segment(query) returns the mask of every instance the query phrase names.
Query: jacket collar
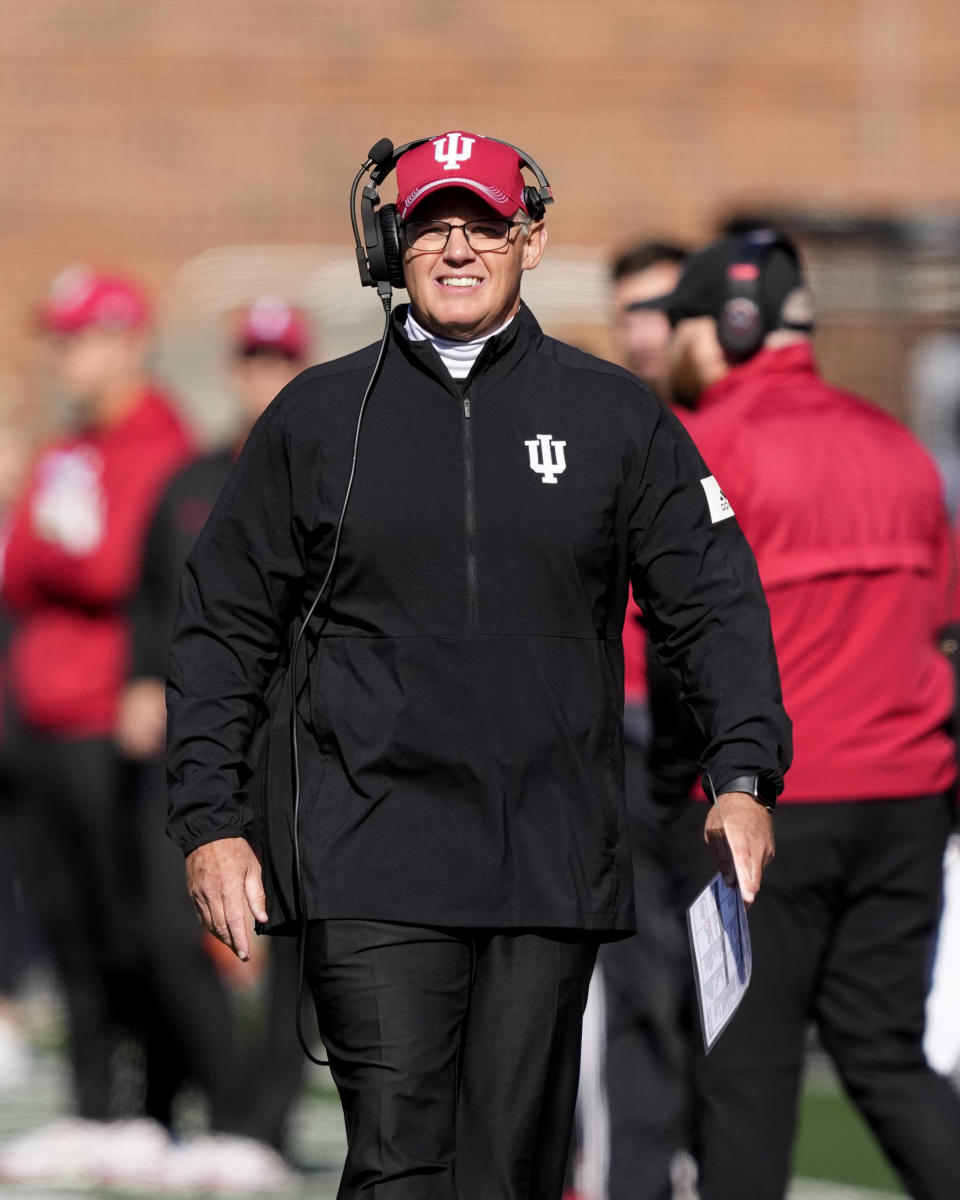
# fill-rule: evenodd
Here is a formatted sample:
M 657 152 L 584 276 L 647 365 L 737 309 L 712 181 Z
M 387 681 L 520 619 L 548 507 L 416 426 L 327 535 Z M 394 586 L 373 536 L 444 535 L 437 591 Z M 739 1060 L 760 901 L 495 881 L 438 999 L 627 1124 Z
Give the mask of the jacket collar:
M 408 305 L 399 305 L 392 314 L 392 340 L 409 361 L 438 380 L 450 391 L 459 397 L 463 388 L 481 376 L 490 374 L 505 375 L 519 362 L 527 351 L 539 347 L 544 336 L 538 323 L 529 308 L 521 301 L 519 310 L 506 329 L 486 342 L 468 377 L 461 381 L 454 381 L 447 371 L 430 341 L 412 342 L 407 338 L 404 327 Z
M 704 390 L 699 397 L 695 407 L 698 411 L 714 405 L 745 386 L 752 386 L 762 380 L 781 379 L 788 375 L 803 376 L 815 375 L 817 370 L 812 347 L 809 342 L 803 342 L 773 350 L 762 350 L 746 362 L 732 368 L 721 380 Z

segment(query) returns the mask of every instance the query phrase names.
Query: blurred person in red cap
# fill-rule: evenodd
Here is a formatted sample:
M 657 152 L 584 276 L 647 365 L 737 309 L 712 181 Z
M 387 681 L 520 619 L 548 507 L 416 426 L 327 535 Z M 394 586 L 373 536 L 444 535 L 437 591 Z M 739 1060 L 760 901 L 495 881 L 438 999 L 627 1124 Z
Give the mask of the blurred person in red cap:
M 303 932 L 306 977 L 345 1114 L 348 1144 L 340 1200 L 372 1194 L 397 1200 L 559 1200 L 564 1179 L 578 1076 L 582 1014 L 598 944 L 633 930 L 632 869 L 623 800 L 621 631 L 630 581 L 648 614 L 656 646 L 684 678 L 713 740 L 704 765 L 716 776 L 720 800 L 708 823 L 713 844 L 732 847 L 751 900 L 772 847 L 769 812 L 726 781 L 754 772 L 775 796 L 790 753 L 765 605 L 748 548 L 734 521 L 713 523 L 701 482 L 707 471 L 679 424 L 633 375 L 545 336 L 520 298 L 522 276 L 542 261 L 549 184 L 514 146 L 454 130 L 400 149 L 378 142 L 361 172 L 397 168 L 398 204 L 378 214 L 363 206 L 369 282 L 403 281 L 411 301 L 389 317 L 381 344 L 306 371 L 280 394 L 253 430 L 183 572 L 168 678 L 169 831 L 186 854 L 188 887 L 206 926 L 243 958 L 248 958 L 247 909 L 268 933 Z M 268 723 L 278 695 L 296 721 Z M 378 245 L 389 245 L 385 274 L 372 262 Z M 278 683 L 292 651 L 301 669 Z M 523 166 L 537 173 L 540 189 L 524 185 Z
M 267 295 L 258 299 L 244 311 L 236 338 L 231 367 L 232 383 L 241 410 L 244 435 L 250 429 L 272 400 L 292 378 L 310 363 L 311 333 L 304 314 L 276 297 Z
M 230 379 L 238 416 L 235 440 L 221 449 L 194 459 L 175 473 L 161 493 L 146 532 L 140 581 L 131 608 L 132 631 L 129 676 L 118 710 L 117 739 L 124 753 L 141 765 L 135 777 L 142 851 L 143 935 L 149 947 L 155 984 L 170 1015 L 178 1051 L 188 1075 L 199 1081 L 208 1097 L 210 1135 L 195 1138 L 178 1153 L 173 1166 L 179 1185 L 202 1190 L 230 1183 L 233 1188 L 260 1190 L 291 1182 L 292 1176 L 277 1153 L 284 1146 L 288 1116 L 301 1087 L 304 1059 L 292 1022 L 298 989 L 296 945 L 292 939 L 274 939 L 265 969 L 260 1023 L 252 1022 L 241 1038 L 225 984 L 201 940 L 202 931 L 183 886 L 183 858 L 174 845 L 161 835 L 166 808 L 164 677 L 182 567 L 227 478 L 248 432 L 276 394 L 309 364 L 311 336 L 305 316 L 276 297 L 265 296 L 244 309 L 231 330 Z M 244 1161 L 243 1180 L 235 1179 L 230 1164 L 239 1157 Z
M 720 482 L 722 502 L 736 514 L 753 549 L 770 606 L 786 705 L 794 723 L 796 756 L 777 811 L 777 856 L 766 873 L 762 900 L 749 912 L 754 967 L 745 1000 L 709 1054 L 695 1053 L 694 1149 L 702 1200 L 781 1200 L 788 1186 L 796 1110 L 810 1024 L 814 1025 L 842 1080 L 912 1197 L 939 1200 L 960 1196 L 960 1164 L 955 1143 L 960 1124 L 960 1097 L 925 1061 L 922 1043 L 932 947 L 940 914 L 943 852 L 956 813 L 955 676 L 938 642 L 957 615 L 957 584 L 951 532 L 935 464 L 910 432 L 882 410 L 823 381 L 812 353 L 813 307 L 795 245 L 775 230 L 759 228 L 724 238 L 690 258 L 673 293 L 645 303 L 666 314 L 673 326 L 670 379 L 697 402 L 684 422 Z M 654 784 L 673 805 L 669 840 L 685 903 L 703 886 L 712 869 L 697 836 L 703 804 L 682 798 L 693 779 L 703 737 L 690 725 L 686 781 L 676 774 L 675 686 L 662 670 L 650 672 Z M 662 786 L 657 762 L 671 762 L 673 775 Z
M 165 674 L 167 649 L 176 610 L 177 586 L 182 566 L 215 501 L 251 428 L 276 395 L 309 364 L 310 330 L 303 314 L 274 296 L 264 296 L 242 310 L 231 336 L 229 376 L 237 413 L 237 433 L 231 444 L 190 461 L 170 479 L 151 518 L 140 579 L 132 610 L 134 617 L 130 678 L 119 709 L 117 732 L 119 743 L 130 756 L 141 760 L 162 753 L 166 731 Z
M 39 450 L 10 520 L 3 552 L 2 600 L 14 623 L 9 652 L 10 691 L 17 719 L 26 795 L 23 878 L 30 906 L 64 988 L 78 1138 L 99 1152 L 109 1134 L 131 1135 L 131 1129 L 112 1125 L 115 1047 L 122 1028 L 147 1028 L 147 1111 L 162 1103 L 167 1069 L 160 1018 L 145 982 L 143 947 L 135 917 L 136 872 L 132 852 L 132 812 L 124 765 L 113 742 L 118 700 L 128 667 L 127 606 L 133 593 L 146 521 L 167 478 L 190 454 L 190 438 L 169 399 L 148 375 L 145 365 L 149 336 L 149 305 L 137 285 L 121 277 L 74 267 L 57 279 L 37 313 L 55 381 L 71 402 L 71 430 Z M 0 1153 L 0 1174 L 31 1178 L 31 1171 L 76 1168 L 69 1154 L 60 1155 L 63 1128 L 39 1132 L 30 1144 Z

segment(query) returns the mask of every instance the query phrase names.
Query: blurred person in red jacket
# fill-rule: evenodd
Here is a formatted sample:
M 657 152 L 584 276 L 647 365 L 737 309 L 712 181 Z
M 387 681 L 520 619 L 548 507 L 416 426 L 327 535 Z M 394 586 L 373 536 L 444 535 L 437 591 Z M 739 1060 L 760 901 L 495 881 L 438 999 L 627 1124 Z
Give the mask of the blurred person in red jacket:
M 239 1038 L 237 1016 L 209 950 L 222 944 L 202 932 L 184 885 L 183 855 L 163 833 L 166 810 L 166 774 L 163 760 L 166 726 L 165 679 L 167 653 L 176 613 L 181 570 L 253 424 L 279 392 L 308 365 L 311 339 L 305 315 L 276 298 L 265 296 L 243 310 L 231 334 L 230 381 L 236 405 L 237 431 L 230 445 L 192 459 L 172 476 L 160 495 L 146 533 L 140 581 L 131 608 L 132 634 L 128 681 L 121 695 L 116 735 L 122 751 L 141 765 L 135 775 L 142 864 L 143 920 L 157 988 L 173 1021 L 175 1038 L 188 1073 L 200 1081 L 210 1101 L 210 1135 L 196 1138 L 178 1153 L 174 1169 L 179 1185 L 200 1190 L 241 1184 L 230 1164 L 242 1155 L 244 1191 L 291 1183 L 292 1176 L 276 1153 L 284 1146 L 288 1116 L 301 1087 L 305 1059 L 293 1024 L 299 981 L 296 939 L 272 938 L 263 968 L 261 1014 Z M 230 976 L 240 987 L 254 983 L 250 966 L 228 956 Z
M 599 1095 L 590 1097 L 593 1022 L 585 1022 L 581 1104 L 584 1161 L 577 1176 L 584 1195 L 602 1194 L 601 1174 L 606 1173 L 605 1191 L 610 1200 L 652 1200 L 671 1195 L 671 1172 L 684 1140 L 685 1089 L 682 1084 L 683 1040 L 677 1014 L 683 990 L 684 930 L 675 913 L 671 882 L 664 861 L 662 818 L 652 800 L 646 766 L 649 726 L 642 614 L 631 597 L 623 630 L 625 787 L 632 853 L 638 932 L 629 938 L 602 946 L 597 959 L 603 984 L 591 990 L 591 1005 L 602 1003 L 605 1043 Z M 671 328 L 665 313 L 633 306 L 673 291 L 680 277 L 688 251 L 672 241 L 647 240 L 618 253 L 611 266 L 611 328 L 620 361 L 657 392 L 666 404 L 669 400 L 668 362 Z M 607 1140 L 606 1155 L 599 1156 L 591 1144 L 590 1130 Z
M 675 242 L 650 240 L 629 247 L 616 256 L 610 268 L 612 313 L 611 327 L 619 361 L 656 391 L 665 404 L 674 400 L 669 387 L 668 360 L 671 332 L 669 321 L 663 312 L 637 306 L 671 292 L 679 280 L 688 251 Z M 625 674 L 625 732 L 631 744 L 643 746 L 647 740 L 646 685 L 644 666 L 644 642 L 639 610 L 631 598 L 624 630 Z
M 736 514 L 756 557 L 770 608 L 786 709 L 793 719 L 796 756 L 776 813 L 777 852 L 759 902 L 749 911 L 754 971 L 744 1002 L 708 1056 L 697 1053 L 694 1145 L 703 1200 L 779 1200 L 786 1191 L 807 1033 L 812 1021 L 850 1094 L 913 1198 L 943 1200 L 960 1196 L 960 1097 L 925 1062 L 922 1045 L 930 956 L 940 911 L 943 851 L 954 816 L 957 759 L 951 726 L 955 692 L 952 668 L 938 647 L 938 635 L 956 616 L 956 576 L 951 532 L 935 464 L 909 431 L 879 408 L 829 385 L 817 372 L 810 340 L 814 312 L 794 245 L 770 229 L 722 239 L 690 259 L 674 292 L 650 305 L 667 314 L 673 326 L 670 381 L 697 400 L 684 422 L 720 485 L 709 499 L 717 522 Z M 680 799 L 669 838 L 687 903 L 713 873 L 701 840 L 702 804 Z M 661 675 L 650 674 L 655 748 L 676 735 L 659 714 L 673 703 Z
M 22 1086 L 30 1076 L 32 1066 L 29 1043 L 21 1027 L 18 1000 L 32 957 L 33 944 L 21 899 L 22 883 L 16 852 L 20 811 L 16 772 L 8 728 L 6 662 L 9 622 L 0 610 L 0 1093 L 11 1092 Z M 0 374 L 0 546 L 4 538 L 10 512 L 20 492 L 36 434 L 30 410 L 25 401 L 21 381 L 5 371 Z
M 105 1124 L 114 1113 L 112 1059 L 121 1027 L 152 1023 L 154 1016 L 145 984 L 143 947 L 135 921 L 131 807 L 121 759 L 113 741 L 119 695 L 126 676 L 129 650 L 126 608 L 135 589 L 146 522 L 168 477 L 190 454 L 190 437 L 170 401 L 146 373 L 149 308 L 139 288 L 125 278 L 74 267 L 57 278 L 38 313 L 54 380 L 71 403 L 71 430 L 39 451 L 10 521 L 3 560 L 2 600 L 14 622 L 9 654 L 9 683 L 20 732 L 26 795 L 24 879 L 33 913 L 64 988 L 76 1109 L 90 1140 L 117 1130 Z M 147 1112 L 152 1107 L 151 1083 L 165 1089 L 161 1030 L 148 1035 Z M 31 1160 L 66 1158 L 39 1143 L 19 1163 L 29 1178 Z M 0 1172 L 11 1166 L 10 1155 L 0 1156 Z M 66 1145 L 54 1133 L 52 1146 Z

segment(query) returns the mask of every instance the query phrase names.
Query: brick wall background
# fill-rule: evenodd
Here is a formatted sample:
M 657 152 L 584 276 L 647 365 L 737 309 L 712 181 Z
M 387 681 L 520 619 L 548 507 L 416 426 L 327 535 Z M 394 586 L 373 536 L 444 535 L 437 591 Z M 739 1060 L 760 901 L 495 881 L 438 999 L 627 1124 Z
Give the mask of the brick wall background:
M 73 260 L 137 271 L 160 295 L 171 295 L 183 264 L 217 246 L 329 246 L 351 264 L 346 187 L 369 146 L 384 134 L 398 142 L 459 126 L 503 136 L 528 149 L 546 168 L 559 201 L 551 213 L 551 252 L 605 260 L 610 250 L 642 232 L 705 238 L 721 214 L 737 207 L 889 214 L 960 210 L 960 21 L 955 0 L 634 0 L 494 0 L 456 6 L 448 0 L 351 0 L 0 0 L 0 363 L 30 361 L 27 315 L 53 274 Z

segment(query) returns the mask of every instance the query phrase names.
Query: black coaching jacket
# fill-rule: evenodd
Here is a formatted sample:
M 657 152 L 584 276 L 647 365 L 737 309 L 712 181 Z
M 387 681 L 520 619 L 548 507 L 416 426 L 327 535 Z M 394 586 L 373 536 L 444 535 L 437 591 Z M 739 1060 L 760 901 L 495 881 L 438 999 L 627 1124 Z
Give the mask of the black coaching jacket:
M 545 336 L 523 306 L 508 329 L 487 343 L 467 381 L 453 382 L 430 343 L 410 343 L 396 313 L 384 365 L 363 419 L 356 474 L 331 591 L 309 625 L 299 665 L 300 858 L 307 915 L 474 927 L 567 927 L 614 936 L 632 929 L 632 879 L 623 794 L 621 632 L 628 586 L 632 584 L 660 659 L 675 672 L 708 740 L 702 764 L 716 782 L 758 771 L 778 789 L 791 753 L 766 605 L 751 552 L 702 460 L 675 418 L 629 373 Z M 278 682 L 295 628 L 326 573 L 350 468 L 358 408 L 378 351 L 375 346 L 304 372 L 279 395 L 253 431 L 184 570 L 169 669 L 170 833 L 185 852 L 220 837 L 247 835 L 263 861 L 270 929 L 289 923 L 296 911 L 288 687 Z

